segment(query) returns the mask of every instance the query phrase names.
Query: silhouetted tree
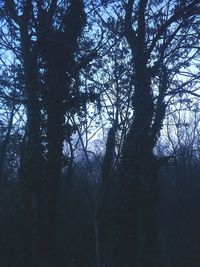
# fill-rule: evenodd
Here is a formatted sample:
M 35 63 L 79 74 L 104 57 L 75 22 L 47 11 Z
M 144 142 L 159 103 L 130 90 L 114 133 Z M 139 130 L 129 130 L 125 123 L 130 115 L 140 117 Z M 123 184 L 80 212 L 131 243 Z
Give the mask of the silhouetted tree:
M 165 114 L 167 99 L 167 94 L 175 96 L 176 92 L 183 93 L 187 84 L 182 84 L 178 78 L 175 83 L 175 77 L 183 68 L 188 67 L 192 64 L 192 60 L 196 55 L 199 40 L 196 37 L 196 26 L 198 23 L 199 5 L 199 1 L 184 1 L 184 3 L 177 1 L 173 1 L 173 6 L 171 1 L 150 1 L 142 0 L 138 2 L 132 0 L 125 2 L 124 33 L 132 53 L 132 68 L 133 86 L 134 94 L 132 98 L 132 102 L 134 111 L 133 120 L 128 134 L 124 142 L 119 172 L 120 184 L 119 219 L 117 261 L 114 261 L 113 266 L 131 266 L 141 264 L 144 266 L 155 266 L 158 259 L 158 229 L 156 211 L 158 188 L 157 186 L 159 162 L 154 155 L 153 150 L 157 141 Z M 191 33 L 191 38 L 186 40 L 189 30 Z M 143 237 L 141 237 L 141 227 L 142 229 Z

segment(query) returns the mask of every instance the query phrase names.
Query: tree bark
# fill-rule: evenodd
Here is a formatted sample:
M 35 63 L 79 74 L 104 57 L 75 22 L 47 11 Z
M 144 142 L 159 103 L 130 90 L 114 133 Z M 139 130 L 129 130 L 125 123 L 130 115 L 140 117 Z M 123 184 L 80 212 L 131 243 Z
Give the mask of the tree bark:
M 22 204 L 22 230 L 24 246 L 24 251 L 26 252 L 25 259 L 25 263 L 31 266 L 33 260 L 38 246 L 33 242 L 37 239 L 37 233 L 39 229 L 39 221 L 43 203 L 41 201 L 44 173 L 45 166 L 44 165 L 43 151 L 40 132 L 41 120 L 41 109 L 39 99 L 39 86 L 38 81 L 37 58 L 37 52 L 36 47 L 32 47 L 28 32 L 28 18 L 24 15 L 24 20 L 22 24 L 20 24 L 21 42 L 21 46 L 24 71 L 24 78 L 26 98 L 26 102 L 27 120 L 25 138 L 21 157 L 19 174 L 21 186 Z
M 153 250 L 156 245 L 152 242 L 158 238 L 156 238 L 157 232 L 157 226 L 155 213 L 156 211 L 156 203 L 155 196 L 157 193 L 157 189 L 156 185 L 157 181 L 157 176 L 154 163 L 155 159 L 153 153 L 154 141 L 151 135 L 151 126 L 154 114 L 154 106 L 151 89 L 151 81 L 145 59 L 142 55 L 138 53 L 135 60 L 135 92 L 133 97 L 134 119 L 124 144 L 119 172 L 120 188 L 119 213 L 118 215 L 119 219 L 118 223 L 119 227 L 118 231 L 117 250 L 117 261 L 114 266 L 122 266 L 126 267 L 137 266 L 141 266 L 142 260 L 146 253 L 149 254 Z M 141 230 L 141 222 L 143 226 Z
M 64 103 L 66 87 L 65 82 L 65 69 L 63 66 L 63 59 L 54 58 L 53 57 L 47 60 L 47 86 L 46 99 L 47 121 L 47 170 L 48 168 L 47 176 L 45 180 L 45 219 L 43 231 L 44 231 L 43 241 L 45 252 L 44 250 L 45 255 L 51 256 L 55 256 L 56 223 L 57 219 L 57 193 L 59 180 L 61 176 L 62 162 L 62 153 L 64 137 L 64 132 L 63 128 L 65 120 L 65 108 Z
M 42 148 L 40 136 L 40 127 L 41 123 L 40 112 L 40 108 L 37 91 L 38 89 L 36 81 L 37 81 L 37 77 L 36 72 L 33 68 L 29 68 L 26 63 L 24 63 L 25 75 L 25 79 L 27 94 L 27 114 L 26 137 L 25 142 L 23 148 L 20 165 L 20 173 L 19 173 L 21 184 L 22 192 L 23 214 L 23 225 L 24 241 L 25 251 L 29 250 L 27 254 L 27 262 L 31 261 L 33 250 L 36 248 L 33 248 L 33 236 L 38 232 L 33 230 L 38 228 L 39 226 L 36 222 L 35 217 L 38 217 L 37 222 L 39 218 L 39 214 L 40 206 L 42 205 L 40 197 L 43 180 L 44 161 L 42 153 Z M 35 204 L 33 203 L 33 199 L 35 199 Z

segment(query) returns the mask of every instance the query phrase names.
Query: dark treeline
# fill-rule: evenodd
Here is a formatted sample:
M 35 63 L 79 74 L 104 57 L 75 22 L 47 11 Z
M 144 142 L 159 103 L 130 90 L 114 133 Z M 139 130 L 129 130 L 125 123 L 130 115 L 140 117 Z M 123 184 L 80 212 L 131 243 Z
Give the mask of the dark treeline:
M 199 99 L 200 0 L 137 0 L 109 0 L 88 1 L 80 0 L 52 1 L 40 0 L 4 0 L 0 5 L 1 22 L 0 60 L 0 212 L 0 266 L 55 267 L 167 267 L 200 266 L 200 208 L 200 180 Z

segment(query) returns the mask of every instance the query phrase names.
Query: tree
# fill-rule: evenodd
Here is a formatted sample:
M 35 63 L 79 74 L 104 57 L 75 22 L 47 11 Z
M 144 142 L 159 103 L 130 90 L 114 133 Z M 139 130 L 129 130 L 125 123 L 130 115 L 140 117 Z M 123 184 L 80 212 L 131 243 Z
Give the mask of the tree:
M 41 182 L 43 174 L 39 171 L 44 168 L 43 166 L 43 150 L 41 141 L 40 128 L 41 122 L 40 105 L 38 96 L 39 90 L 39 86 L 37 74 L 38 68 L 37 64 L 38 54 L 38 48 L 36 42 L 32 42 L 31 39 L 30 24 L 33 28 L 33 19 L 32 21 L 33 7 L 31 1 L 25 1 L 24 3 L 15 5 L 14 1 L 5 1 L 5 15 L 6 25 L 11 34 L 9 35 L 14 39 L 15 47 L 10 51 L 14 51 L 20 41 L 20 46 L 17 50 L 17 58 L 18 62 L 22 63 L 22 71 L 23 73 L 22 78 L 26 102 L 25 105 L 27 113 L 27 119 L 26 132 L 24 140 L 24 147 L 20 165 L 20 176 L 22 183 L 24 226 L 24 233 L 23 237 L 24 243 L 24 247 L 29 251 L 27 255 L 27 260 L 29 260 L 31 248 L 31 240 L 33 232 L 32 229 L 33 218 L 32 205 L 32 200 L 33 194 L 38 194 L 40 193 L 38 185 L 41 186 Z
M 199 51 L 198 29 L 200 6 L 199 1 L 186 1 L 182 2 L 176 1 L 137 1 L 129 0 L 127 3 L 123 2 L 125 14 L 123 22 L 124 28 L 123 32 L 132 53 L 132 68 L 133 86 L 134 94 L 132 98 L 132 102 L 134 111 L 133 121 L 128 134 L 124 142 L 119 170 L 120 188 L 119 219 L 117 259 L 112 266 L 131 266 L 139 264 L 142 260 L 142 266 L 155 266 L 158 250 L 158 230 L 156 216 L 158 169 L 160 164 L 153 152 L 156 143 L 159 136 L 165 114 L 168 99 L 167 95 L 175 96 L 177 92 L 182 95 L 185 91 L 190 92 L 193 82 L 195 83 L 199 76 L 194 73 L 184 84 L 180 77 L 185 68 L 189 68 L 194 63 L 194 59 Z M 142 226 L 143 238 L 140 232 Z
M 7 258 L 8 251 L 15 251 L 17 265 L 38 266 L 58 265 L 63 266 L 86 266 L 90 265 L 122 267 L 143 266 L 159 266 L 159 224 L 157 218 L 158 206 L 159 180 L 158 169 L 168 159 L 157 145 L 159 139 L 162 144 L 167 119 L 183 115 L 182 108 L 187 109 L 187 114 L 193 114 L 193 109 L 198 107 L 193 98 L 198 98 L 199 67 L 198 63 L 199 47 L 199 26 L 200 0 L 179 0 L 129 0 L 85 1 L 81 0 L 51 1 L 27 0 L 23 1 L 5 0 L 0 9 L 2 16 L 0 22 L 2 26 L 0 47 L 2 68 L 0 79 L 0 131 L 1 135 L 0 170 L 6 181 L 12 176 L 11 187 L 2 185 L 4 204 L 2 200 L 3 215 L 0 221 L 0 230 L 3 234 L 3 259 Z M 198 159 L 196 135 L 192 136 L 189 130 L 184 131 L 176 121 L 180 149 L 174 151 L 179 155 L 178 169 L 188 163 L 185 154 L 190 156 L 190 170 Z M 103 139 L 106 125 L 108 134 L 105 144 L 105 153 L 103 156 L 103 146 L 95 148 L 95 138 Z M 186 136 L 191 148 L 186 151 L 181 136 Z M 168 134 L 172 147 L 175 143 L 176 137 Z M 12 240 L 5 247 L 7 232 Z M 166 129 L 176 129 L 169 124 Z M 14 258 L 7 260 L 11 266 Z M 8 204 L 13 192 L 12 204 Z
M 47 114 L 47 166 L 48 172 L 45 184 L 46 204 L 46 216 L 44 224 L 44 230 L 46 233 L 44 239 L 45 246 L 54 245 L 55 240 L 51 237 L 53 232 L 55 232 L 57 203 L 57 189 L 62 167 L 62 155 L 64 136 L 65 113 L 71 108 L 69 104 L 70 100 L 71 87 L 72 79 L 78 75 L 75 57 L 76 50 L 78 49 L 78 42 L 86 22 L 86 18 L 83 1 L 76 0 L 78 1 L 69 1 L 69 5 L 66 11 L 63 11 L 62 19 L 56 27 L 53 26 L 53 16 L 49 21 L 48 13 L 44 14 L 45 16 L 40 18 L 40 27 L 38 30 L 38 38 L 41 51 L 41 55 L 44 60 L 44 71 L 45 73 L 43 94 L 45 98 L 45 107 Z M 53 7 L 55 13 L 56 6 L 55 2 Z M 52 253 L 52 248 L 49 252 Z
M 42 2 L 38 1 L 25 1 L 21 3 L 16 3 L 11 0 L 5 1 L 5 12 L 3 12 L 5 24 L 4 28 L 8 33 L 8 38 L 13 39 L 14 47 L 7 46 L 14 55 L 17 49 L 17 59 L 22 71 L 23 95 L 25 98 L 25 103 L 27 120 L 20 165 L 20 178 L 22 187 L 23 211 L 23 222 L 24 250 L 28 251 L 26 256 L 28 262 L 34 255 L 35 251 L 39 250 L 39 245 L 33 248 L 32 239 L 35 238 L 35 227 L 37 235 L 42 236 L 38 241 L 44 239 L 47 253 L 50 253 L 54 242 L 53 234 L 55 231 L 56 209 L 57 187 L 61 171 L 62 153 L 64 137 L 64 133 L 65 115 L 67 111 L 74 110 L 78 110 L 82 103 L 76 104 L 76 100 L 79 95 L 79 88 L 76 88 L 76 94 L 74 104 L 69 103 L 73 98 L 73 85 L 74 79 L 78 79 L 80 69 L 85 67 L 89 61 L 91 61 L 96 54 L 94 52 L 81 58 L 78 54 L 79 50 L 79 40 L 86 22 L 86 18 L 83 1 L 68 1 L 65 5 L 59 4 L 53 0 L 48 7 L 47 1 Z M 47 154 L 45 150 L 45 143 L 42 137 L 44 130 L 42 126 L 44 123 L 44 113 L 46 113 Z M 6 45 L 8 39 L 4 36 L 4 44 Z M 38 222 L 34 226 L 36 216 Z M 85 101 L 89 101 L 89 96 Z M 80 16 L 77 16 L 77 11 Z

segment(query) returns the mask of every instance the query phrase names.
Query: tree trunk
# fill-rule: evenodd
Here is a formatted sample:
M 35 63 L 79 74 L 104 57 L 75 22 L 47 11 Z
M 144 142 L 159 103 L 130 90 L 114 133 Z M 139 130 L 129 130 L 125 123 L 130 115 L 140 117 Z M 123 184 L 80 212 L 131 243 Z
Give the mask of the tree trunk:
M 19 174 L 21 186 L 22 204 L 22 232 L 25 255 L 25 264 L 31 266 L 37 249 L 37 246 L 35 242 L 37 238 L 37 233 L 39 229 L 39 222 L 41 206 L 42 206 L 41 197 L 42 193 L 41 190 L 43 182 L 44 168 L 45 168 L 44 164 L 43 151 L 40 132 L 41 120 L 39 96 L 38 74 L 37 65 L 37 56 L 38 52 L 32 46 L 29 38 L 27 21 L 25 20 L 20 29 L 21 33 L 21 43 L 24 72 L 24 76 L 26 99 L 27 122 L 26 127 L 25 140 L 23 145 L 23 149 L 21 157 Z
M 7 149 L 9 144 L 11 131 L 12 129 L 14 113 L 14 109 L 15 109 L 13 105 L 11 112 L 7 128 L 7 132 L 5 137 L 1 144 L 0 161 L 0 184 L 2 185 L 2 178 L 1 178 L 3 173 L 4 165 L 4 163 L 6 160 Z M 0 187 L 2 188 L 2 186 Z
M 148 173 L 144 174 L 144 183 L 141 189 L 141 220 L 142 220 L 141 224 L 143 225 L 142 229 L 144 238 L 143 241 L 141 264 L 142 267 L 153 267 L 159 266 L 159 244 L 160 246 L 159 237 L 158 211 L 158 195 L 159 191 L 158 178 L 158 168 L 155 158 L 150 163 L 148 169 Z
M 102 176 L 101 174 L 102 182 L 102 186 L 101 199 L 98 213 L 99 235 L 100 239 L 101 255 L 101 266 L 106 266 L 110 256 L 111 248 L 111 236 L 113 232 L 112 221 L 113 220 L 112 203 L 112 176 L 113 164 L 115 145 L 116 125 L 114 124 L 110 129 L 108 133 L 107 141 L 106 146 L 106 150 L 103 161 L 102 168 Z
M 151 80 L 148 75 L 148 70 L 145 66 L 145 61 L 141 55 L 136 59 L 135 80 L 135 91 L 133 99 L 134 115 L 134 119 L 129 132 L 125 141 L 122 153 L 122 159 L 120 164 L 119 177 L 120 181 L 119 220 L 119 224 L 117 246 L 117 259 L 115 266 L 131 267 L 132 266 L 141 266 L 142 260 L 146 252 L 150 253 L 152 247 L 150 248 L 156 238 L 155 227 L 156 223 L 155 208 L 155 196 L 157 193 L 155 184 L 157 176 L 153 163 L 154 163 L 154 157 L 153 153 L 154 141 L 151 135 L 151 125 L 153 120 L 154 110 L 154 105 L 152 97 L 150 84 Z M 141 219 L 143 226 L 141 230 Z M 150 233 L 153 229 L 153 234 Z
M 33 241 L 36 237 L 38 226 L 36 217 L 39 217 L 39 208 L 42 204 L 40 201 L 39 195 L 41 191 L 42 182 L 43 180 L 44 160 L 42 154 L 42 148 L 40 136 L 40 108 L 37 91 L 37 86 L 36 82 L 37 78 L 34 69 L 30 69 L 27 67 L 25 67 L 25 76 L 27 95 L 27 114 L 26 137 L 22 153 L 20 165 L 20 173 L 19 173 L 21 184 L 22 193 L 23 213 L 22 229 L 23 229 L 24 250 L 27 251 L 27 259 L 26 261 L 30 263 L 32 257 L 33 251 L 37 248 L 33 248 Z
M 64 118 L 65 110 L 64 103 L 66 86 L 65 85 L 65 68 L 61 66 L 63 66 L 63 59 L 53 58 L 53 57 L 48 59 L 47 64 L 47 68 L 48 72 L 47 77 L 46 108 L 47 112 L 47 163 L 48 164 L 47 169 L 48 169 L 47 176 L 45 180 L 45 216 L 43 228 L 43 245 L 45 255 L 48 256 L 55 257 L 56 253 L 55 248 L 56 237 L 57 207 L 57 193 L 59 180 L 61 175 L 62 163 L 62 153 L 64 137 L 63 126 L 64 126 L 65 116 Z

